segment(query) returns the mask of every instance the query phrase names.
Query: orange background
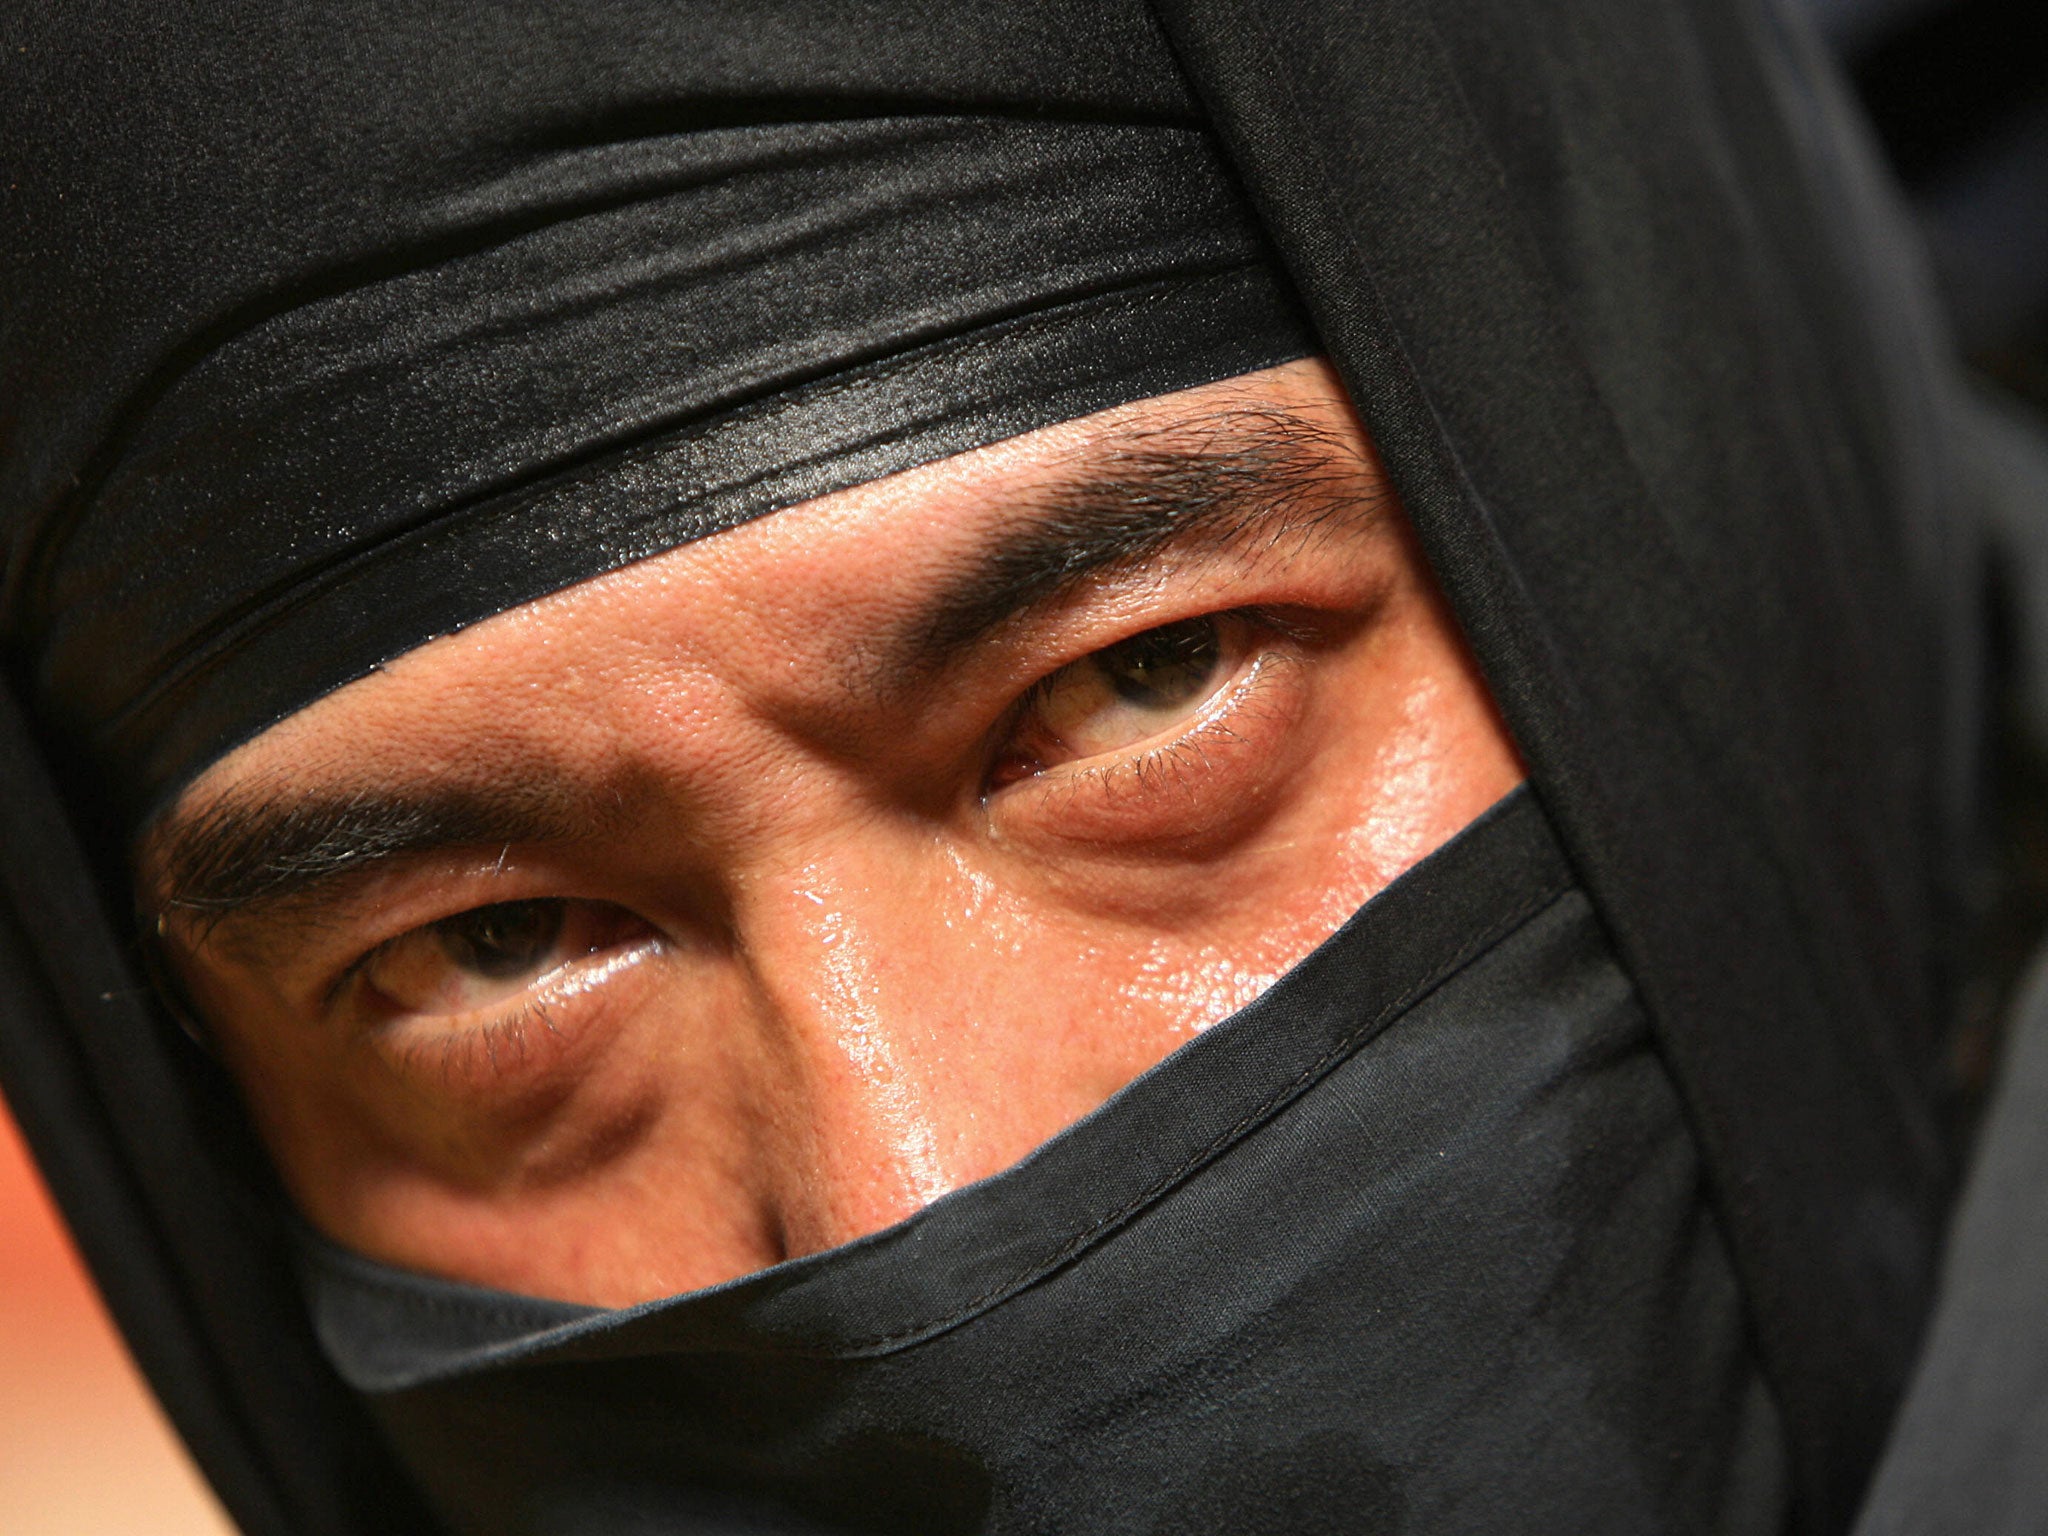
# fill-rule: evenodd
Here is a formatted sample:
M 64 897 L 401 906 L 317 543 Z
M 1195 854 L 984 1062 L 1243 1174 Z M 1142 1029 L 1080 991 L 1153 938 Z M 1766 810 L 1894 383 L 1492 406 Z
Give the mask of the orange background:
M 0 1532 L 8 1536 L 226 1536 L 232 1530 L 150 1396 L 98 1300 L 31 1164 L 12 1120 L 0 1105 Z

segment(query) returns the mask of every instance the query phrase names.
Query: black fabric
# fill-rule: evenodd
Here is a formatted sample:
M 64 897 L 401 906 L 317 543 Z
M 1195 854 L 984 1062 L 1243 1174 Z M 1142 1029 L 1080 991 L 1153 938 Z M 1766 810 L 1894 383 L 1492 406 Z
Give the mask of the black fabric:
M 1974 1536 L 2020 1536 L 2039 1531 L 2048 1515 L 2048 1330 L 2042 1323 L 2048 1294 L 2048 959 L 2038 958 L 2015 1009 L 1995 1097 L 1978 1141 L 1947 1253 L 1927 1343 L 1856 1530 L 1856 1536 L 1900 1536 L 1950 1530 Z
M 1011 1170 L 950 1195 L 890 1231 L 711 1290 L 618 1313 L 594 1313 L 410 1277 L 316 1246 L 312 1295 L 322 1336 L 460 1531 L 518 1536 L 631 1531 L 982 1531 L 1771 1532 L 1781 1529 L 1788 1490 L 1780 1422 L 1747 1343 L 1742 1301 L 1699 1177 L 1697 1151 L 1639 1005 L 1526 789 L 1383 893 L 1260 1000 L 1208 1032 Z
M 1457 1 L 1425 8 L 1161 0 L 1160 8 L 1372 432 L 1567 843 L 1649 1005 L 1693 1113 L 1798 1450 L 1805 1517 L 1826 1530 L 1848 1521 L 1911 1360 L 1950 1173 L 1928 1110 L 1942 1010 L 1941 944 L 1957 921 L 1976 751 L 1975 530 L 1952 444 L 1955 382 L 1910 243 L 1829 77 L 1768 5 Z
M 1432 5 L 1159 0 L 1160 24 L 1133 0 L 751 0 L 684 6 L 641 0 L 438 7 L 72 6 L 16 7 L 0 88 L 0 513 L 8 552 L 0 636 L 20 712 L 0 759 L 6 900 L 0 1074 L 128 1333 L 238 1519 L 263 1534 L 404 1530 L 402 1485 L 316 1353 L 278 1255 L 282 1219 L 219 1085 L 148 996 L 126 943 L 121 871 L 80 851 L 229 742 L 398 646 L 515 598 L 527 539 L 541 552 L 532 591 L 749 511 L 750 473 L 798 492 L 887 467 L 892 424 L 930 453 L 1035 417 L 1027 396 L 1085 403 L 1170 381 L 1096 344 L 1153 294 L 1188 302 L 1220 368 L 1239 316 L 1276 313 L 1276 287 L 1209 302 L 1270 241 L 1361 411 L 1518 740 L 1585 894 L 1641 1002 L 1692 1129 L 1792 1455 L 1794 1529 L 1846 1529 L 1913 1353 L 1949 1179 L 1932 1120 L 1979 725 L 1974 480 L 1955 460 L 1956 391 L 1912 252 L 1822 66 L 1763 0 L 1436 0 Z M 963 241 L 948 261 L 891 263 L 904 305 L 786 369 L 767 326 L 749 386 L 639 400 L 635 358 L 661 372 L 661 337 L 632 325 L 631 253 L 576 240 L 717 189 L 669 183 L 683 138 L 715 149 L 790 143 L 865 182 L 891 217 L 935 217 Z M 764 435 L 756 458 L 724 463 L 691 433 L 767 400 L 920 357 L 1084 305 L 1011 397 L 968 369 L 817 421 L 823 437 Z M 1015 302 L 945 304 L 937 334 L 914 326 L 980 252 L 1019 255 L 1006 168 L 1045 161 L 1069 177 L 1038 211 L 1084 248 L 1073 287 L 993 264 Z M 890 199 L 893 133 L 911 157 L 958 134 L 965 223 Z M 723 487 L 700 522 L 632 475 L 672 443 Z M 1149 265 L 1121 244 L 1193 186 L 1213 220 Z M 1062 213 L 1103 166 L 1124 166 L 1099 245 Z M 595 543 L 552 554 L 556 490 L 591 500 Z M 1210 124 L 1258 222 L 1213 222 L 1235 200 L 1201 134 Z M 412 552 L 444 584 L 446 603 L 407 608 Z M 472 565 L 425 530 L 477 527 Z M 516 279 L 524 252 L 549 303 L 522 307 Z M 400 366 L 348 388 L 363 355 Z
M 246 1531 L 273 1536 L 408 1536 L 435 1528 L 358 1403 L 329 1368 L 308 1328 L 292 1277 L 290 1232 L 276 1194 L 220 1076 L 164 1014 L 139 975 L 119 915 L 80 844 L 22 713 L 0 688 L 0 1022 L 0 1085 L 128 1346 L 227 1509 Z
M 47 722 L 135 818 L 253 732 L 426 639 L 581 579 L 786 505 L 1070 417 L 1306 355 L 1314 346 L 1209 138 L 1184 121 L 1020 119 L 984 97 L 948 111 L 886 74 L 857 103 L 793 82 L 767 100 L 733 101 L 712 58 L 687 67 L 697 34 L 731 21 L 694 10 L 663 33 L 662 97 L 608 132 L 591 123 L 643 81 L 627 75 L 561 123 L 472 115 L 474 84 L 400 102 L 411 159 L 349 202 L 292 207 L 288 158 L 199 191 L 154 152 L 163 130 L 154 117 L 114 123 L 33 178 L 7 239 L 27 333 L 0 345 L 0 384 L 33 403 L 0 446 L 10 557 L 0 631 Z M 142 286 L 156 326 L 68 344 L 63 360 L 95 382 L 50 389 L 23 374 L 51 366 L 50 339 L 33 334 L 112 281 Z M 47 260 L 103 214 L 103 182 L 147 166 L 119 207 L 148 243 L 116 251 L 113 271 Z M 170 296 L 154 290 L 181 246 L 206 283 L 241 282 L 158 337 Z M 212 231 L 264 214 L 311 251 L 199 255 Z M 159 100 L 153 110 L 204 114 L 213 133 L 233 138 L 262 99 Z M 316 34 L 296 41 L 332 91 L 368 67 Z M 114 55 L 90 95 L 119 98 L 142 55 Z M 48 122 L 0 121 L 19 149 L 51 142 Z M 55 80 L 9 94 L 43 114 Z M 573 52 L 526 87 L 573 78 Z M 94 406 L 108 419 L 97 437 L 75 429 Z M 239 27 L 238 8 L 220 7 L 206 25 Z

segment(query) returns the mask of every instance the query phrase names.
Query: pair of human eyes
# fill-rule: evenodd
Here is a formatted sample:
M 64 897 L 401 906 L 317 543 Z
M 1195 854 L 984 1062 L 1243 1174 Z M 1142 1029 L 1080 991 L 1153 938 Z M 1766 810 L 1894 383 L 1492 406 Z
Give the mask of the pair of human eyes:
M 1261 637 L 1258 615 L 1230 612 L 1185 618 L 1138 632 L 1057 669 L 1032 686 L 1005 717 L 1005 731 L 988 767 L 985 794 L 1001 794 L 1021 781 L 1067 771 L 1108 773 L 1181 740 L 1257 667 Z M 539 897 L 474 907 L 408 931 L 378 946 L 359 965 L 358 974 L 378 1012 L 417 1018 L 481 1015 L 543 990 L 590 960 L 652 939 L 651 927 L 621 907 L 595 900 Z

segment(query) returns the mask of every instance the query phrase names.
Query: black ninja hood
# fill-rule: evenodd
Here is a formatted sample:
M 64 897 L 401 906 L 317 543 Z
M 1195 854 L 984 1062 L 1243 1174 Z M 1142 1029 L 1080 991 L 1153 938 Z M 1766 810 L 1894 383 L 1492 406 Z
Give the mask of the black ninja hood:
M 614 522 L 545 575 L 552 585 L 906 462 L 1300 351 L 1298 304 L 1361 411 L 1582 882 L 1647 1005 L 1692 1119 L 1791 1440 L 1802 1532 L 1845 1528 L 1881 1442 L 1923 1317 L 1950 1171 L 1933 1112 L 1974 763 L 1976 553 L 1952 436 L 1958 397 L 1909 238 L 1810 42 L 1767 5 L 1480 0 L 1435 5 L 1009 0 L 935 8 L 873 3 L 326 8 L 37 4 L 16 14 L 5 66 L 0 431 L 8 711 L 0 736 L 0 1069 L 12 1104 L 140 1361 L 230 1509 L 254 1533 L 396 1532 L 420 1521 L 360 1409 L 317 1354 L 292 1287 L 280 1219 L 226 1094 L 138 977 L 119 863 L 126 830 L 213 754 L 410 642 L 528 596 L 513 559 L 478 555 L 475 613 L 405 611 L 406 566 L 378 552 L 478 523 L 532 539 L 536 501 L 573 482 L 633 488 L 636 469 L 724 412 L 751 410 L 766 439 L 708 438 L 683 463 L 714 507 L 698 525 L 621 491 Z M 777 372 L 772 345 L 731 392 L 574 408 L 579 381 L 520 361 L 520 337 L 561 335 L 512 306 L 462 382 L 511 414 L 478 425 L 445 375 L 375 374 L 379 358 L 435 356 L 437 307 L 404 296 L 518 245 L 574 276 L 577 237 L 634 221 L 744 139 L 750 175 L 800 175 L 822 155 L 864 167 L 886 245 L 939 135 L 966 185 L 1009 207 L 1017 165 L 1061 164 L 1069 188 L 1131 157 L 1154 189 L 1215 150 L 1257 222 L 1198 213 L 1178 249 L 1109 249 L 1077 284 L 895 325 Z M 1104 307 L 1032 355 L 1040 403 L 1005 422 L 974 372 L 891 374 L 890 360 L 1020 328 L 1066 304 Z M 313 568 L 359 623 L 295 674 L 285 636 Z M 1143 296 L 1185 304 L 1208 361 L 1170 366 Z M 295 537 L 244 540 L 247 570 L 185 557 L 271 516 Z M 833 416 L 835 379 L 900 394 Z M 1140 371 L 1118 379 L 1104 325 L 1122 319 Z M 942 293 L 945 281 L 900 250 L 902 291 Z M 580 353 L 595 358 L 613 314 L 596 292 Z M 283 503 L 251 498 L 250 465 L 282 469 Z M 1061 223 L 1060 176 L 1032 216 Z M 906 454 L 873 427 L 915 422 Z M 1273 251 L 1293 294 L 1255 276 Z M 386 417 L 322 415 L 337 398 Z

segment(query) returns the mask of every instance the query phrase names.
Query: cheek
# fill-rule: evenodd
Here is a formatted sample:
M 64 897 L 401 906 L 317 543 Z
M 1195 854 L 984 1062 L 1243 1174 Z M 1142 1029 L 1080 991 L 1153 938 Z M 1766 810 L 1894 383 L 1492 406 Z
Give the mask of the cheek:
M 261 1099 L 274 1084 L 257 1074 L 244 1080 L 275 1157 L 305 1215 L 331 1239 L 388 1262 L 500 1287 L 616 1304 L 713 1282 L 776 1260 L 774 1170 L 793 1161 L 796 1138 L 775 1120 L 795 1099 L 786 1065 L 775 1060 L 743 979 L 729 969 L 699 965 L 684 976 L 649 967 L 645 992 L 619 1001 L 616 1020 L 586 1020 L 572 1060 L 554 1062 L 523 1098 L 448 1086 L 439 1067 L 394 1066 L 373 1046 L 298 1077 L 300 1095 Z
M 1392 636 L 1376 744 L 1361 777 L 1364 793 L 1345 841 L 1350 863 L 1373 890 L 1382 888 L 1445 842 L 1524 779 L 1523 766 L 1478 672 L 1439 599 L 1418 602 L 1408 622 Z
M 1446 824 L 1462 800 L 1467 767 L 1459 750 L 1463 733 L 1444 717 L 1446 686 L 1442 678 L 1426 675 L 1415 678 L 1405 695 L 1397 700 L 1383 738 L 1362 775 L 1360 805 L 1341 839 L 1354 882 L 1370 889 L 1381 889 L 1443 841 L 1448 832 Z
M 1460 639 L 1434 598 L 1424 595 L 1409 604 L 1323 702 L 1319 734 L 1329 746 L 1315 773 L 1319 787 L 1305 799 L 1299 835 L 1325 850 L 1313 877 L 1325 883 L 1323 899 L 1306 903 L 1325 932 L 1332 931 L 1358 907 L 1441 846 L 1521 781 L 1522 768 Z

